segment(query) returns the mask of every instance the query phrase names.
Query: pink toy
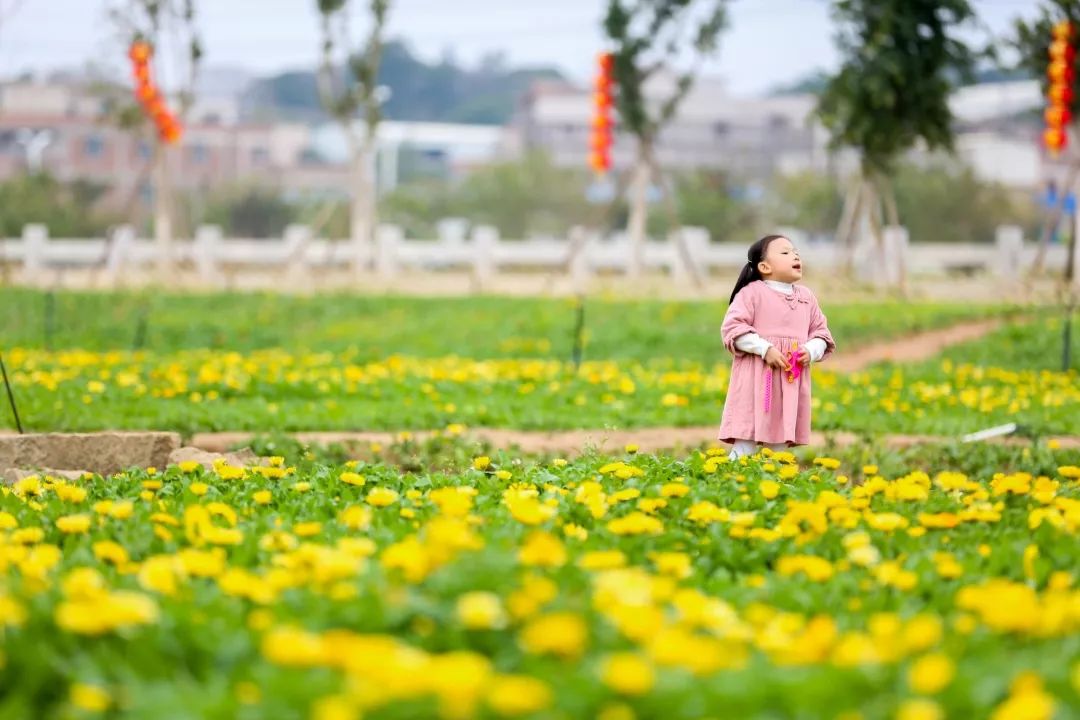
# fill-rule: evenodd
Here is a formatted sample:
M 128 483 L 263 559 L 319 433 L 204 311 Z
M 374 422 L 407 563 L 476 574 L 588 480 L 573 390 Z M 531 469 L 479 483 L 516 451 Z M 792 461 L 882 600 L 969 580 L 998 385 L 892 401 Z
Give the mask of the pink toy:
M 800 378 L 803 369 L 798 361 L 801 353 L 796 342 L 787 356 L 787 360 L 789 368 L 786 372 L 786 378 L 789 383 L 793 383 Z M 766 373 L 764 377 L 765 381 L 764 394 L 764 409 L 767 414 L 771 409 L 772 391 L 772 373 Z

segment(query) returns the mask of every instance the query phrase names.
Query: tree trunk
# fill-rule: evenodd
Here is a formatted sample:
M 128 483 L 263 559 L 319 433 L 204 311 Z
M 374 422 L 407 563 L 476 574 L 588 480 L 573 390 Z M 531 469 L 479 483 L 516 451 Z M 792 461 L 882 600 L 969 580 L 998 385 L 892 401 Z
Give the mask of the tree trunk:
M 647 200 L 647 191 L 649 182 L 650 166 L 647 159 L 649 149 L 643 143 L 639 148 L 639 155 L 634 170 L 634 174 L 631 184 L 631 206 L 627 229 L 630 245 L 630 255 L 628 269 L 628 276 L 632 279 L 639 279 L 643 273 L 648 211 Z
M 665 208 L 672 231 L 671 232 L 683 265 L 689 273 L 695 288 L 699 291 L 702 287 L 702 279 L 698 268 L 694 263 L 686 244 L 682 231 L 682 225 L 679 219 L 678 210 L 675 200 L 675 190 L 663 175 L 654 154 L 650 154 L 648 160 L 651 171 L 658 181 L 662 185 Z
M 891 180 L 883 175 L 878 175 L 879 193 L 882 199 L 884 207 L 885 219 L 888 226 L 900 228 L 900 221 L 894 188 Z M 908 293 L 908 281 L 906 264 L 903 257 L 893 258 L 898 262 L 897 275 L 897 288 L 901 296 L 906 298 Z
M 856 232 L 861 216 L 865 184 L 861 175 L 848 191 L 834 243 L 841 256 L 841 272 L 847 278 L 852 278 L 854 274 L 854 254 L 856 243 Z
M 358 280 L 366 269 L 368 260 L 373 256 L 375 211 L 371 170 L 373 144 L 368 137 L 361 142 L 353 141 L 350 213 L 350 241 L 353 247 L 353 274 Z
M 173 265 L 172 249 L 173 241 L 173 232 L 170 203 L 171 197 L 168 168 L 169 148 L 167 144 L 159 142 L 154 163 L 154 227 L 155 245 L 157 252 L 157 269 L 159 282 L 166 285 L 171 284 Z

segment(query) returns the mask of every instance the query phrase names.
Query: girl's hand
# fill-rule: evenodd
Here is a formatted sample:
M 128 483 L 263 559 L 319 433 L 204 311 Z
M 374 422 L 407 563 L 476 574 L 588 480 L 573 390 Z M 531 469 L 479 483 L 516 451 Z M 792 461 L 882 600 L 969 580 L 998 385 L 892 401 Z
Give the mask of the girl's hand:
M 801 366 L 806 367 L 810 365 L 812 360 L 810 353 L 804 349 L 799 350 L 798 362 Z
M 782 354 L 774 347 L 770 347 L 766 353 L 764 359 L 764 361 L 769 367 L 786 371 L 790 369 L 790 366 Z

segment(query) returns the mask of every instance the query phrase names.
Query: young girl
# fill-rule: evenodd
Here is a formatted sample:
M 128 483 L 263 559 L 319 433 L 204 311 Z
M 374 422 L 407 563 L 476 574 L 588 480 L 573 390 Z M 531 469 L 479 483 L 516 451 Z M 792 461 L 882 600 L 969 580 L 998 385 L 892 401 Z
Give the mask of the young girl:
M 719 436 L 720 441 L 734 444 L 730 457 L 735 458 L 755 453 L 762 444 L 776 451 L 809 443 L 811 408 L 810 363 L 820 361 L 835 349 L 835 344 L 815 296 L 807 289 L 795 284 L 803 277 L 800 255 L 788 238 L 777 235 L 769 235 L 755 242 L 747 252 L 748 259 L 734 288 L 722 328 L 723 344 L 735 356 Z M 789 382 L 790 358 L 800 366 L 798 376 Z

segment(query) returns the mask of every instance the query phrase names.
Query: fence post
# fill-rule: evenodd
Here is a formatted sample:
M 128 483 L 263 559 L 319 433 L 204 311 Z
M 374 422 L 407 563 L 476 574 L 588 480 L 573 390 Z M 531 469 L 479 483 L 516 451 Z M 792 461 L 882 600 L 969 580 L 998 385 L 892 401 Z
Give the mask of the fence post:
M 126 224 L 118 226 L 113 230 L 108 243 L 108 250 L 105 260 L 105 269 L 106 281 L 114 287 L 121 286 L 123 278 L 123 272 L 129 263 L 131 252 L 135 239 L 135 232 L 132 226 Z
M 215 225 L 202 225 L 197 228 L 193 245 L 193 261 L 200 279 L 205 285 L 217 285 L 221 283 L 218 271 L 218 252 L 222 239 L 222 231 L 220 227 Z
M 24 277 L 30 284 L 37 284 L 45 267 L 45 256 L 48 240 L 48 227 L 40 224 L 29 224 L 24 226 L 22 235 L 23 249 L 23 259 Z
M 892 287 L 898 287 L 902 279 L 908 277 L 909 259 L 909 234 L 907 228 L 903 226 L 887 226 L 883 229 L 884 251 L 885 255 L 884 262 L 884 279 L 887 286 Z
M 1002 225 L 995 228 L 995 239 L 997 251 L 996 266 L 995 270 L 998 276 L 1004 279 L 1014 280 L 1020 277 L 1022 267 L 1023 243 L 1023 231 L 1021 227 L 1014 225 Z
M 376 272 L 385 279 L 392 279 L 399 274 L 399 248 L 404 236 L 404 232 L 398 225 L 379 225 L 377 236 Z
M 496 269 L 495 258 L 495 252 L 499 239 L 499 232 L 494 226 L 481 225 L 474 229 L 472 237 L 474 248 L 473 266 L 474 272 L 474 280 L 479 290 L 489 287 Z

